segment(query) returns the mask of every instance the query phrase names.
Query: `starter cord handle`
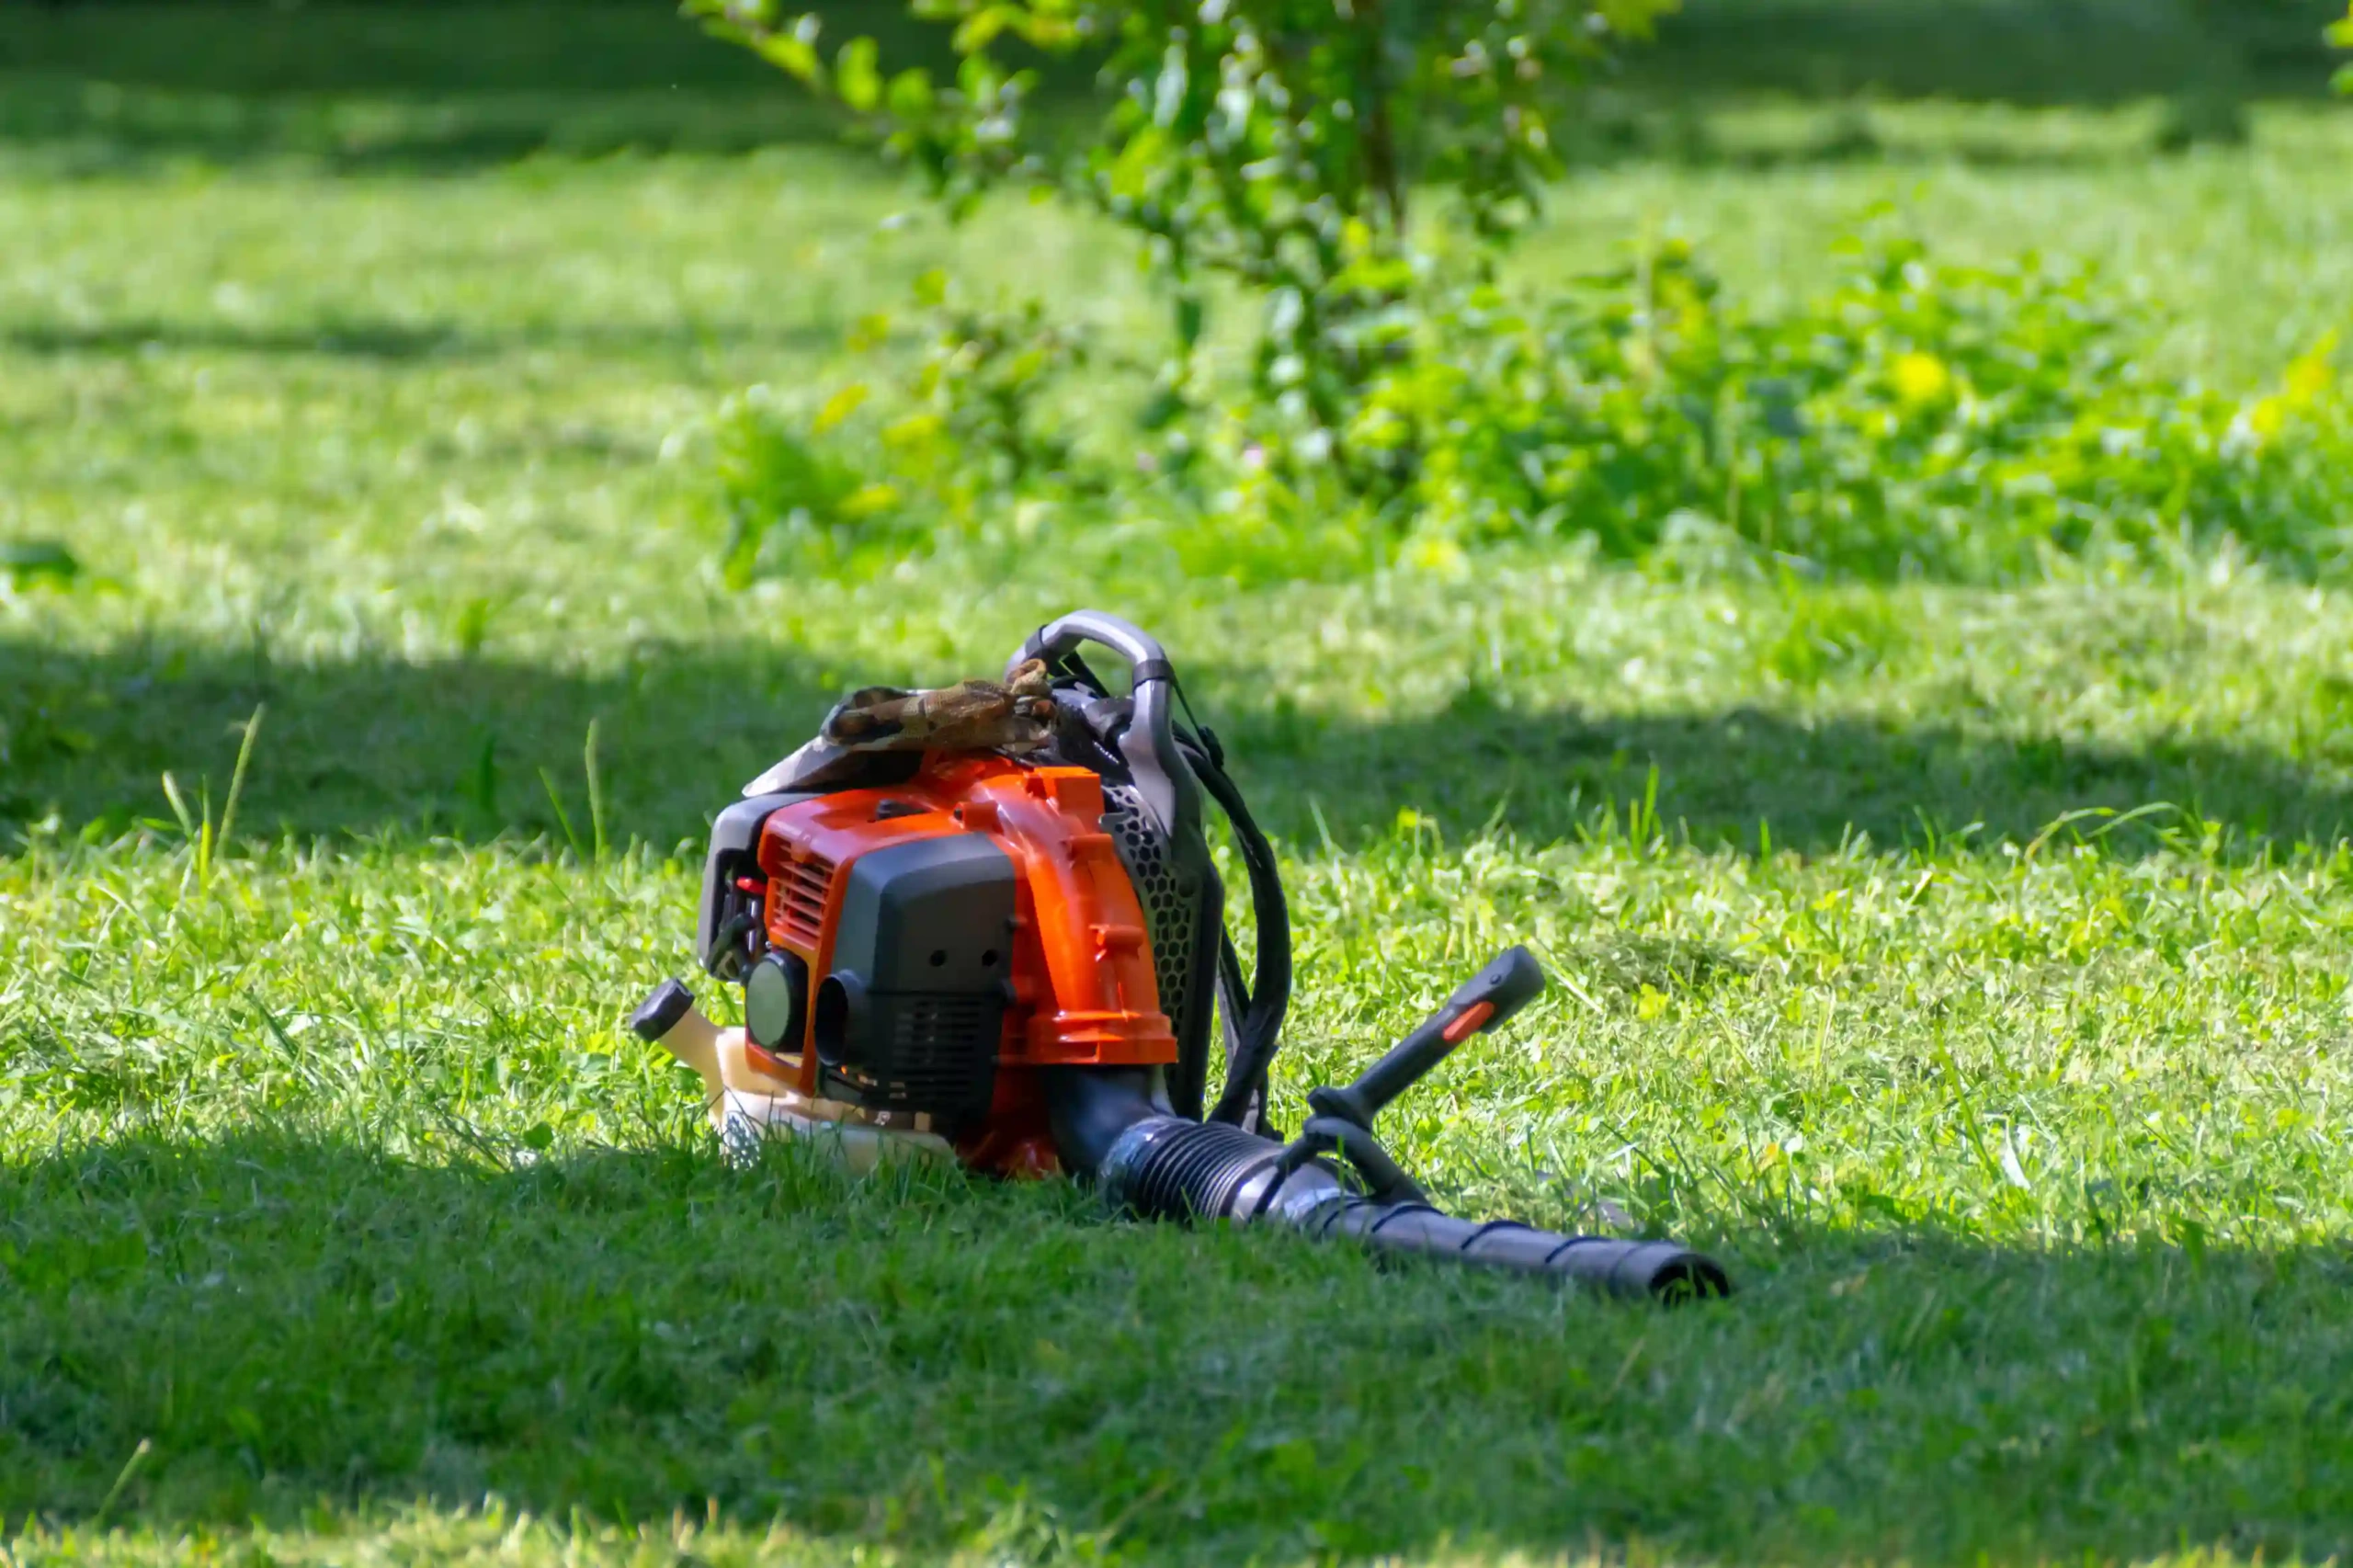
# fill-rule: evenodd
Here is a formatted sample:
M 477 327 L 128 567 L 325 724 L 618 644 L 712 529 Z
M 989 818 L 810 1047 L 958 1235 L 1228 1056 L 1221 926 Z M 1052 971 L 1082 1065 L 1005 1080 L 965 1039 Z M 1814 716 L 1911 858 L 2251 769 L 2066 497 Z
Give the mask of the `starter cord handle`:
M 1472 1033 L 1486 1032 L 1502 1024 L 1541 993 L 1546 981 L 1540 964 L 1525 947 L 1516 946 L 1501 953 L 1419 1026 L 1372 1064 L 1355 1083 L 1344 1088 L 1323 1087 L 1311 1092 L 1308 1104 L 1318 1115 L 1336 1118 L 1370 1131 L 1378 1113 L 1438 1064 Z

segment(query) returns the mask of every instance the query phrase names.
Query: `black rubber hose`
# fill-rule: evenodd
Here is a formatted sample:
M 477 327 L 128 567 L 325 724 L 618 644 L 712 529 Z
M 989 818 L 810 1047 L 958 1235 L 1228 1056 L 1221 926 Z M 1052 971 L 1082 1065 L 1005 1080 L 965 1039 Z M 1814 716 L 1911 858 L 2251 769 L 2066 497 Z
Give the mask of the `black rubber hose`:
M 1285 1225 L 1316 1239 L 1349 1237 L 1381 1255 L 1433 1258 L 1571 1280 L 1614 1295 L 1677 1301 L 1731 1294 L 1729 1278 L 1714 1261 L 1677 1244 L 1564 1235 L 1510 1221 L 1481 1223 L 1452 1218 L 1421 1203 L 1380 1203 L 1356 1195 L 1330 1168 L 1311 1161 L 1285 1173 L 1279 1164 L 1283 1147 L 1222 1121 L 1196 1122 L 1165 1113 L 1152 1102 L 1142 1073 L 1070 1069 L 1047 1074 L 1053 1134 L 1065 1168 L 1097 1182 L 1113 1208 L 1138 1217 L 1189 1223 L 1204 1220 Z
M 1063 1068 L 1045 1072 L 1051 1131 L 1061 1163 L 1067 1171 L 1085 1179 L 1095 1179 L 1120 1137 L 1139 1123 L 1156 1119 L 1176 1119 L 1151 1100 L 1147 1070 L 1129 1068 Z
M 1381 1252 L 1442 1258 L 1479 1266 L 1565 1277 L 1620 1296 L 1647 1296 L 1674 1302 L 1730 1295 L 1730 1281 L 1722 1267 L 1707 1256 L 1672 1243 L 1566 1235 L 1512 1221 L 1474 1223 L 1419 1204 L 1379 1204 L 1351 1198 L 1325 1208 L 1317 1233 L 1324 1236 L 1355 1236 Z
M 1237 787 L 1204 751 L 1188 756 L 1201 785 L 1226 814 L 1245 865 L 1251 892 L 1257 952 L 1256 974 L 1247 993 L 1249 1004 L 1237 1029 L 1237 1049 L 1230 1054 L 1225 1082 L 1208 1119 L 1238 1125 L 1256 1098 L 1263 1098 L 1293 985 L 1289 914 L 1275 853 L 1250 814 Z

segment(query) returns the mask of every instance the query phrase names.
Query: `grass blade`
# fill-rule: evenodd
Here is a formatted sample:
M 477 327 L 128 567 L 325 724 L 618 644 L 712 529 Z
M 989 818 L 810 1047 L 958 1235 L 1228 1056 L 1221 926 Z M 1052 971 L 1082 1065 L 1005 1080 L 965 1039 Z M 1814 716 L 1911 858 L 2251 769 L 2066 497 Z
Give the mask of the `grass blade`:
M 588 725 L 585 748 L 585 766 L 590 806 L 594 857 L 597 863 L 601 864 L 607 859 L 608 846 L 601 785 L 597 764 L 597 746 L 599 720 L 592 717 Z
M 542 767 L 538 772 L 558 823 L 575 858 L 581 858 L 581 846 L 551 777 Z
M 102 1524 L 142 1462 L 153 1450 L 152 1438 L 142 1437 L 124 1464 L 91 1520 L 93 1527 Z
M 258 704 L 245 725 L 217 837 L 214 842 L 225 849 L 233 832 L 237 808 L 244 785 L 267 704 Z M 210 857 L 206 857 L 209 873 Z

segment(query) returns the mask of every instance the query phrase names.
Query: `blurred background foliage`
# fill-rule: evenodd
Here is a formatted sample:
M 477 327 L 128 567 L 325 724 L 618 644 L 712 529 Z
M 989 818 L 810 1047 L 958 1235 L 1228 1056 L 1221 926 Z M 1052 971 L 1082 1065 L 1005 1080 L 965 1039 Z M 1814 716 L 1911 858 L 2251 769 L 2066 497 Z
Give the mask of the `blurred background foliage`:
M 1080 433 L 1051 430 L 1055 381 L 1075 366 L 1035 303 L 981 316 L 937 278 L 917 300 L 917 330 L 934 345 L 911 382 L 844 385 L 810 421 L 767 402 L 740 403 L 727 415 L 731 580 L 747 581 L 770 537 L 842 568 L 977 534 L 1040 502 L 1082 538 L 1110 504 L 1165 517 L 1187 571 L 1295 577 L 1412 562 L 1458 567 L 1478 545 L 1569 541 L 1654 565 L 2018 581 L 2063 556 L 2139 563 L 2243 551 L 2306 578 L 2337 574 L 2353 449 L 2328 335 L 2280 368 L 2276 385 L 2232 398 L 2147 373 L 2148 331 L 2095 273 L 1951 267 L 1901 233 L 1856 235 L 1840 278 L 1774 317 L 1726 300 L 1687 248 L 1640 242 L 1620 272 L 1516 290 L 1499 273 L 1506 252 L 1544 209 L 1607 119 L 1601 81 L 1724 97 L 1764 85 L 1970 97 L 1991 83 L 1917 74 L 1920 61 L 2001 57 L 2004 92 L 2125 92 L 2103 67 L 2130 59 L 2166 87 L 2152 154 L 2247 139 L 2247 106 L 2266 78 L 2301 62 L 2320 91 L 2325 13 L 2292 2 L 2036 9 L 2033 37 L 2073 51 L 2070 70 L 2045 74 L 2009 48 L 2022 12 L 2007 7 L 1715 6 L 1681 17 L 1646 79 L 1639 62 L 1673 0 L 1457 0 L 1406 8 L 1267 0 L 1095 5 L 1073 0 L 914 0 L 915 17 L 953 27 L 954 72 L 885 56 L 879 40 L 770 0 L 688 0 L 711 30 L 776 64 L 917 174 L 951 222 L 1004 184 L 1093 212 L 1124 231 L 1164 295 L 1168 323 L 1108 460 L 1090 466 Z M 1051 113 L 1052 62 L 1094 57 L 1100 111 Z M 1774 41 L 1800 39 L 1807 62 L 1884 62 L 1854 81 L 1802 71 Z M 1212 299 L 1247 324 L 1223 364 L 1209 346 Z M 1087 368 L 1089 407 L 1121 401 L 1099 367 Z M 985 468 L 1002 505 L 976 507 L 969 482 Z M 1970 46 L 1941 52 L 1933 28 L 1960 21 Z M 885 475 L 955 474 L 956 494 Z M 871 405 L 888 424 L 862 429 L 851 411 Z M 1712 75 L 1729 61 L 1779 76 Z M 1001 39 L 1045 62 L 1001 58 Z M 1867 149 L 1868 120 L 1839 130 Z
M 739 587 L 786 558 L 857 574 L 940 550 L 1134 553 L 1140 533 L 1178 570 L 1248 579 L 1344 575 L 1405 562 L 1450 571 L 1483 547 L 1569 545 L 1665 569 L 2017 581 L 2065 560 L 2139 565 L 2236 551 L 2310 580 L 2342 573 L 2353 450 L 2334 335 L 2302 342 L 2226 392 L 2150 368 L 2159 324 L 2094 269 L 1960 266 L 1884 219 L 1854 234 L 1836 276 L 1768 306 L 1719 286 L 1710 256 L 1665 240 L 1621 234 L 1622 266 L 1574 279 L 1513 270 L 1510 243 L 1549 200 L 1553 224 L 1578 222 L 1574 170 L 1636 157 L 1736 170 L 1775 159 L 1897 158 L 1872 109 L 1901 101 L 2144 108 L 2129 157 L 2188 156 L 2244 142 L 2256 104 L 2328 97 L 2334 0 L 1508 0 L 1411 7 L 925 0 L 794 10 L 754 0 L 693 0 L 685 9 L 748 49 L 719 48 L 665 5 L 127 4 L 56 0 L 0 16 L 0 142 L 63 174 L 132 161 L 311 159 L 356 169 L 847 142 L 898 157 L 950 223 L 1006 186 L 1105 223 L 1151 275 L 1156 324 L 1092 347 L 1085 310 L 950 272 L 927 272 L 899 308 L 859 317 L 831 380 L 748 388 L 715 411 L 708 495 L 727 580 Z M 1840 105 L 1790 146 L 1724 142 L 1716 127 L 1727 107 L 1791 101 Z M 1986 158 L 2085 155 L 2033 146 Z

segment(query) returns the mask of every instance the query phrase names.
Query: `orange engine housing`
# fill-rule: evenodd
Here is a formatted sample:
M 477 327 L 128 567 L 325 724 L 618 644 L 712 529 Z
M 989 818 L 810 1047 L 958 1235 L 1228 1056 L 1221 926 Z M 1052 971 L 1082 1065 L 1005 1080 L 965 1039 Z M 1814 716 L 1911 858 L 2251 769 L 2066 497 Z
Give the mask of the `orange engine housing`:
M 966 1164 L 1007 1175 L 1048 1175 L 1058 1170 L 1037 1070 L 1061 1066 L 1166 1066 L 1177 1060 L 1177 1041 L 1162 1006 L 1143 911 L 1111 836 L 1101 827 L 1105 806 L 1101 778 L 1087 768 L 1032 766 L 993 755 L 931 756 L 905 784 L 831 792 L 778 809 L 761 829 L 756 857 L 766 884 L 761 908 L 767 942 L 802 961 L 813 978 L 833 974 L 846 900 L 860 858 L 919 841 L 977 834 L 1001 851 L 1013 866 L 1010 930 L 980 957 L 1003 974 L 995 992 L 1003 1003 L 987 1114 L 950 1134 Z M 748 1048 L 761 1065 L 813 1097 L 820 1094 L 819 1007 L 812 1006 L 794 1040 Z

